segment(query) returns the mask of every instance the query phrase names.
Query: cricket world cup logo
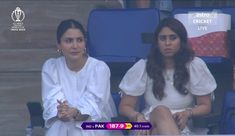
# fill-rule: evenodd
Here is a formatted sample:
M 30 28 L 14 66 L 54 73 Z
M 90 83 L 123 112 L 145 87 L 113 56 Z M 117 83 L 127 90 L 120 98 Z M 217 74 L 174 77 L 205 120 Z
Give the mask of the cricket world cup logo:
M 25 31 L 25 29 L 23 25 L 23 21 L 25 18 L 25 14 L 23 10 L 19 7 L 16 7 L 16 9 L 12 11 L 11 15 L 11 19 L 15 22 L 13 22 L 13 26 L 11 27 L 11 31 Z

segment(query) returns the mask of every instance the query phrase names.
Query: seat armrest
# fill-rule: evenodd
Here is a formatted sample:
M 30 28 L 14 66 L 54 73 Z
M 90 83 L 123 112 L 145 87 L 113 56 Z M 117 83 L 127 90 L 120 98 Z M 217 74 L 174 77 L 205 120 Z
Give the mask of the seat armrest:
M 44 127 L 44 121 L 42 113 L 43 115 L 43 109 L 40 103 L 41 102 L 27 102 L 27 107 L 29 111 L 30 115 L 30 119 L 31 127 L 36 127 L 36 126 L 40 127 Z
M 220 120 L 220 116 L 219 114 L 211 113 L 210 114 L 202 116 L 197 117 L 193 117 L 193 125 L 194 127 L 205 128 L 209 128 L 213 127 L 218 126 Z

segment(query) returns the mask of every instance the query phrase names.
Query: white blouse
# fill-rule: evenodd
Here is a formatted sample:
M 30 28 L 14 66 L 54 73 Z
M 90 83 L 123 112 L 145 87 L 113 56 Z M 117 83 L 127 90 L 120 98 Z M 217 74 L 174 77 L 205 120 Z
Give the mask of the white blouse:
M 144 94 L 145 100 L 145 108 L 143 112 L 148 118 L 149 114 L 156 106 L 160 105 L 164 105 L 168 107 L 173 113 L 184 110 L 184 109 L 192 107 L 194 104 L 194 100 L 193 95 L 204 95 L 208 94 L 212 92 L 216 89 L 216 82 L 203 60 L 197 57 L 195 57 L 187 66 L 190 75 L 190 79 L 186 87 L 189 91 L 188 95 L 183 95 L 179 93 L 173 85 L 173 81 L 174 69 L 167 69 L 163 74 L 166 84 L 164 90 L 165 95 L 162 100 L 156 99 L 152 91 L 153 82 L 148 75 L 146 71 L 146 64 L 147 60 L 140 59 L 133 67 L 129 69 L 120 83 L 119 87 L 125 94 L 133 96 L 139 96 Z
M 90 121 L 109 121 L 111 117 L 115 116 L 116 112 L 116 109 L 111 96 L 110 91 L 110 71 L 107 65 L 103 62 L 93 58 L 89 56 L 84 66 L 80 71 L 76 72 L 72 71 L 68 68 L 64 57 L 57 58 L 48 59 L 43 66 L 42 73 L 42 97 L 44 110 L 43 115 L 44 120 L 45 118 L 45 125 L 48 129 L 54 124 L 52 123 L 59 121 L 56 117 L 57 113 L 57 106 L 58 104 L 57 99 L 62 101 L 67 100 L 70 106 L 77 108 L 82 114 L 86 114 L 90 115 Z M 75 124 L 79 129 L 82 122 L 77 122 Z

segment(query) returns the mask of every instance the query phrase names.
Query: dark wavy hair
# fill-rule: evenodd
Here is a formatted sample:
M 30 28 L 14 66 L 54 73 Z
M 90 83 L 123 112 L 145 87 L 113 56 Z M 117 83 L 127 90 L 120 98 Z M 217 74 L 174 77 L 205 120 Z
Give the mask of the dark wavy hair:
M 56 34 L 57 38 L 56 36 L 57 40 L 57 43 L 60 43 L 61 38 L 66 31 L 71 28 L 75 28 L 80 30 L 82 33 L 85 39 L 86 35 L 86 33 L 84 28 L 81 23 L 73 19 L 66 19 L 68 20 L 64 20 L 58 25 L 57 30 L 57 36 Z
M 191 48 L 192 47 L 188 45 L 188 39 L 187 32 L 183 24 L 179 21 L 173 18 L 166 18 L 161 21 L 156 29 L 154 43 L 151 51 L 147 58 L 147 63 L 146 68 L 148 76 L 153 80 L 153 84 L 152 89 L 154 96 L 161 101 L 164 96 L 165 80 L 163 76 L 163 72 L 165 68 L 165 65 L 163 59 L 163 55 L 162 55 L 158 46 L 158 36 L 160 32 L 164 27 L 168 27 L 170 29 L 178 35 L 180 39 L 180 47 L 179 51 L 173 56 L 175 64 L 174 67 L 175 70 L 173 78 L 174 82 L 174 86 L 179 92 L 179 93 L 184 95 L 188 94 L 188 90 L 185 86 L 186 84 L 189 80 L 189 72 L 186 66 L 188 62 L 192 61 L 193 57 L 194 57 L 194 53 Z

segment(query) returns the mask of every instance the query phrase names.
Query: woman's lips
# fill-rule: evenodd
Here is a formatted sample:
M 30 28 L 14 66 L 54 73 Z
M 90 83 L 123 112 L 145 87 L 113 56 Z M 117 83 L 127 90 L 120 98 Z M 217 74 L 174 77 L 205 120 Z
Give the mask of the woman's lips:
M 172 53 L 174 51 L 171 49 L 164 49 L 164 52 L 167 53 Z
M 76 55 L 80 53 L 81 52 L 69 52 L 73 55 Z

